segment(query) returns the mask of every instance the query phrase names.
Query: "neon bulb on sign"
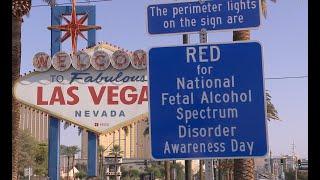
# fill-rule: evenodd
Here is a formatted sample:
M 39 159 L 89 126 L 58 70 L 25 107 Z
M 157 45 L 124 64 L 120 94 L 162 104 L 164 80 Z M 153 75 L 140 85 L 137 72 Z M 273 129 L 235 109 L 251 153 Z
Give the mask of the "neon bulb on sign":
M 71 56 L 65 52 L 59 52 L 55 54 L 51 60 L 49 55 L 43 52 L 38 53 L 34 56 L 33 60 L 33 64 L 36 71 L 42 72 L 46 71 L 50 69 L 51 65 L 57 70 L 62 72 L 70 68 L 71 64 L 76 70 L 81 71 L 87 70 L 91 64 L 94 69 L 100 71 L 105 70 L 109 67 L 110 63 L 115 69 L 120 70 L 126 69 L 130 64 L 136 69 L 141 70 L 147 68 L 147 61 L 146 52 L 142 50 L 136 50 L 132 55 L 122 50 L 118 50 L 113 53 L 111 59 L 109 54 L 103 50 L 96 50 L 91 57 L 87 52 L 83 51 L 78 51 L 75 55 Z
M 51 63 L 51 59 L 49 55 L 43 52 L 40 52 L 36 54 L 33 59 L 33 66 L 34 66 L 36 71 L 43 72 L 49 70 L 52 64 Z

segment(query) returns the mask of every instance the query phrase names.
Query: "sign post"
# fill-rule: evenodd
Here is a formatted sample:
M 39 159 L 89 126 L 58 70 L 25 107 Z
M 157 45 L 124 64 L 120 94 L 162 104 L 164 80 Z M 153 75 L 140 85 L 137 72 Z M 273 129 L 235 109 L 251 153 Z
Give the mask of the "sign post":
M 54 180 L 58 180 L 60 176 L 59 167 L 59 155 L 60 155 L 59 151 L 60 141 L 59 142 L 60 136 L 60 121 L 50 116 L 49 119 L 49 136 L 48 134 L 49 140 L 49 177 Z M 71 14 L 72 10 L 72 6 L 56 6 L 52 8 L 51 17 L 52 15 L 51 22 L 51 26 L 57 25 L 61 25 L 61 16 L 67 14 Z M 60 39 L 61 35 L 61 31 L 53 30 L 51 32 L 51 56 L 60 51 L 61 49 L 61 44 Z M 77 13 L 82 14 L 88 13 L 88 25 L 95 25 L 95 6 L 80 6 L 76 7 Z M 95 44 L 95 30 L 90 30 L 88 33 L 88 45 L 89 47 Z M 95 172 L 96 176 L 96 167 L 90 165 L 90 169 L 88 166 L 88 172 Z M 88 147 L 88 154 L 91 154 L 90 150 L 96 152 L 96 146 Z M 92 156 L 92 161 L 96 162 L 96 156 Z
M 239 158 L 264 156 L 267 152 L 267 139 L 266 120 L 262 55 L 262 49 L 260 44 L 256 42 L 242 42 L 240 43 L 209 44 L 162 47 L 153 48 L 149 50 L 149 66 L 148 70 L 149 84 L 149 97 L 151 145 L 151 154 L 153 158 L 159 160 L 182 159 Z

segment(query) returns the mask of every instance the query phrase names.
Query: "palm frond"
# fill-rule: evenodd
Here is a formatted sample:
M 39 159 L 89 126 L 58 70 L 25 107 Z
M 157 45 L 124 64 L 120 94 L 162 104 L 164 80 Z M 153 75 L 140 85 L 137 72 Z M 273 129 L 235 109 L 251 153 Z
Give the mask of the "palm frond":
M 265 19 L 267 16 L 267 4 L 266 0 L 261 0 L 262 12 Z M 275 3 L 278 1 L 276 0 L 271 0 L 271 2 Z
M 149 135 L 149 127 L 146 127 L 143 133 L 144 136 Z
M 266 95 L 267 109 L 267 117 L 268 121 L 273 120 L 280 120 L 279 115 L 278 117 L 278 112 L 275 107 L 271 101 L 271 97 L 272 98 L 269 92 L 270 91 L 266 91 Z
M 71 127 L 71 123 L 67 122 L 64 122 L 64 129 L 67 129 L 70 125 Z
M 57 0 L 43 0 L 43 2 L 44 2 L 51 6 L 52 7 L 56 5 L 57 4 Z
M 84 128 L 78 127 L 78 136 L 82 133 L 83 129 Z

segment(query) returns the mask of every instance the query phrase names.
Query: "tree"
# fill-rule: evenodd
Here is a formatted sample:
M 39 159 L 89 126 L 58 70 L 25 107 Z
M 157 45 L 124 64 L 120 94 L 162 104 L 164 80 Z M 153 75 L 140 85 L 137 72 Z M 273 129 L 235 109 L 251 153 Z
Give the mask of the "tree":
M 83 171 L 80 171 L 75 174 L 75 178 L 83 179 L 84 178 L 88 175 L 85 174 L 87 173 Z
M 118 157 L 122 155 L 121 154 L 125 153 L 121 150 L 121 149 L 119 145 L 115 145 L 110 149 L 109 154 L 110 155 L 111 155 L 115 157 L 114 159 L 115 163 L 114 161 L 115 165 L 115 169 L 117 169 L 118 165 L 115 164 L 118 163 Z
M 149 167 L 147 167 L 146 172 L 151 173 L 153 173 L 156 179 L 157 178 L 163 179 L 165 175 L 165 171 L 163 166 L 161 164 L 155 163 L 151 163 L 151 166 Z
M 80 150 L 78 146 L 69 146 L 61 145 L 60 148 L 61 155 L 63 155 L 67 156 L 67 179 L 69 179 L 69 169 L 70 171 L 69 167 L 71 166 L 69 166 L 70 162 L 70 157 L 72 157 L 72 162 L 73 176 L 74 178 L 74 164 L 75 154 L 77 154 Z
M 165 175 L 165 180 L 170 180 L 170 161 L 164 161 Z
M 308 171 L 298 171 L 298 172 L 297 176 L 298 175 L 297 179 L 300 180 L 308 180 Z M 288 180 L 295 180 L 295 170 L 290 170 L 286 172 L 285 173 L 285 179 Z
M 251 159 L 235 159 L 234 162 L 234 171 L 235 169 L 234 175 L 234 179 L 241 180 L 253 180 L 254 178 L 254 159 L 250 158 Z M 276 110 L 271 102 L 271 96 L 266 91 L 267 95 L 267 109 L 267 114 L 268 120 L 273 119 L 279 119 Z M 250 40 L 250 30 L 242 30 L 240 31 L 234 31 L 233 34 L 233 41 L 237 41 Z M 261 2 L 262 6 L 262 11 L 265 18 L 266 18 L 267 14 L 267 5 L 266 0 L 262 0 Z M 276 2 L 276 0 L 271 0 L 272 2 Z
M 70 148 L 72 149 L 70 149 L 72 156 L 72 164 L 73 178 L 75 176 L 74 169 L 75 165 L 74 162 L 75 158 L 75 154 L 79 153 L 80 151 L 79 147 L 77 146 L 71 146 Z
M 200 180 L 204 180 L 204 176 L 203 171 L 204 160 L 199 160 L 199 178 Z
M 18 151 L 18 156 L 19 162 L 17 165 L 18 171 L 17 176 L 23 176 L 24 172 L 24 168 L 33 167 L 35 163 L 34 160 L 35 155 L 35 151 L 37 143 L 34 137 L 32 137 L 30 133 L 26 130 L 22 131 L 21 129 L 19 133 L 20 134 L 20 138 L 18 142 L 18 144 L 20 151 Z M 14 175 L 13 178 L 14 180 Z
M 175 163 L 171 164 L 171 169 L 175 169 L 176 173 L 176 179 L 179 180 L 184 180 L 185 178 L 185 174 L 183 169 L 184 169 L 183 165 L 180 163 Z
M 123 152 L 120 147 L 119 145 L 115 145 L 110 149 L 109 154 L 109 155 L 113 155 L 115 157 L 115 161 L 117 162 L 117 158 L 123 154 Z
M 12 59 L 12 87 L 16 80 L 18 80 L 20 74 L 21 56 L 21 28 L 23 20 L 23 16 L 29 14 L 31 7 L 31 0 L 12 0 Z M 19 135 L 20 114 L 19 105 L 18 101 L 12 96 L 12 179 L 15 180 L 18 178 L 18 171 L 19 145 L 18 146 L 20 136 Z M 56 0 L 42 0 L 51 5 L 55 4 Z
M 103 162 L 103 158 L 104 148 L 102 145 L 99 145 L 98 148 L 98 153 L 100 158 L 99 169 L 99 174 L 101 178 L 104 176 Z
M 35 174 L 43 176 L 47 176 L 48 174 L 48 147 L 47 143 L 38 143 L 36 147 L 34 161 L 35 161 L 35 165 L 34 172 Z
M 22 17 L 30 12 L 31 4 L 31 0 L 13 0 L 12 3 L 12 87 L 14 83 L 18 78 L 20 74 L 21 54 L 21 31 Z M 12 179 L 15 180 L 18 178 L 18 168 L 19 148 L 19 133 L 20 115 L 19 104 L 17 100 L 12 96 Z

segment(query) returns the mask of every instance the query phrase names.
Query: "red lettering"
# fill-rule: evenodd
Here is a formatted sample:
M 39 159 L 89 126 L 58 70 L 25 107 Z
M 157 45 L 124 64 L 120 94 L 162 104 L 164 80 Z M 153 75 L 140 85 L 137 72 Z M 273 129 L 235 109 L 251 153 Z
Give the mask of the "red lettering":
M 118 89 L 118 86 L 109 86 L 108 89 L 108 100 L 107 98 L 108 104 L 118 104 L 118 101 L 116 101 L 112 98 L 115 97 L 119 94 L 118 93 L 114 93 L 113 91 Z
M 43 87 L 37 87 L 37 105 L 48 105 L 48 101 L 44 101 L 43 98 Z
M 77 90 L 78 90 L 78 87 L 74 86 L 69 87 L 67 90 L 67 94 L 73 99 L 69 101 L 68 99 L 67 104 L 69 105 L 74 105 L 78 103 L 79 101 L 79 97 L 72 91 Z
M 125 86 L 125 87 L 121 89 L 120 94 L 120 99 L 122 103 L 130 105 L 131 104 L 135 103 L 137 99 L 137 94 L 129 94 L 127 95 L 129 99 L 126 98 L 126 91 L 131 90 L 131 92 L 136 92 L 136 88 L 132 86 Z
M 62 92 L 61 87 L 54 87 L 51 99 L 50 98 L 50 103 L 48 104 L 52 105 L 56 102 L 59 102 L 61 106 L 62 105 L 65 105 L 65 102 L 64 97 Z
M 148 101 L 148 97 L 147 90 L 148 89 L 147 86 L 143 86 L 139 96 L 138 103 L 138 104 L 142 104 L 144 100 L 146 103 Z
M 106 86 L 101 87 L 98 95 L 97 95 L 93 86 L 88 86 L 89 91 L 93 101 L 95 105 L 98 105 L 100 102 L 102 98 L 104 91 L 105 93 Z

